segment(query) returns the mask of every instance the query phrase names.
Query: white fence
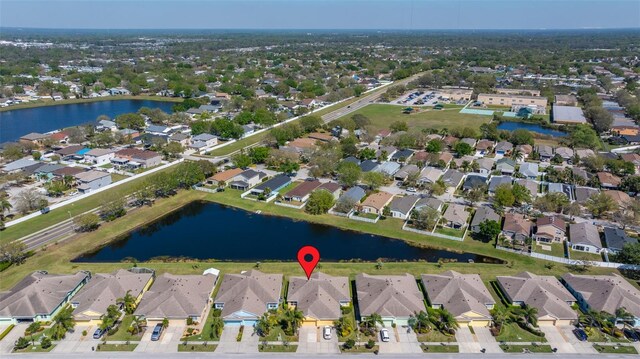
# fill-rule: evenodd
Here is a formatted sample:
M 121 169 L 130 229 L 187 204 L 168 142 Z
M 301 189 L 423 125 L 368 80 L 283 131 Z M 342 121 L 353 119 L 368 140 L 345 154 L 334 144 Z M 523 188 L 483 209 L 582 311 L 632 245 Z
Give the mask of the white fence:
M 442 234 L 432 231 L 425 231 L 409 227 L 406 222 L 405 222 L 402 228 L 404 230 L 424 235 L 437 237 L 452 240 L 459 241 L 463 241 L 464 237 L 459 237 L 446 235 Z M 465 233 L 466 235 L 466 231 L 465 229 Z
M 296 209 L 300 209 L 304 208 L 306 203 L 303 203 L 299 205 L 295 205 L 280 201 L 275 201 L 274 204 L 277 205 L 290 208 Z
M 217 193 L 217 190 L 212 189 L 199 186 L 195 186 L 194 189 L 205 192 L 212 193 Z
M 49 210 L 52 210 L 63 207 L 67 205 L 89 197 L 117 186 L 157 172 L 184 161 L 182 158 L 173 162 L 153 168 L 138 175 L 126 178 L 122 180 L 103 187 L 85 194 L 79 195 L 62 202 L 49 206 Z M 5 227 L 9 227 L 23 222 L 43 214 L 42 212 L 38 211 L 12 221 L 5 224 Z
M 380 216 L 378 216 L 374 219 L 367 218 L 358 216 L 354 213 L 356 212 L 351 212 L 348 216 L 349 220 L 350 219 L 371 223 L 377 223 L 380 218 Z
M 618 269 L 640 271 L 640 265 L 635 265 L 611 262 L 591 261 L 574 260 L 565 258 L 532 252 L 532 253 L 521 251 L 516 250 L 509 248 L 500 246 L 496 246 L 496 248 L 502 250 L 523 255 L 525 255 L 540 259 L 561 263 L 569 265 L 578 265 L 587 264 L 598 267 Z

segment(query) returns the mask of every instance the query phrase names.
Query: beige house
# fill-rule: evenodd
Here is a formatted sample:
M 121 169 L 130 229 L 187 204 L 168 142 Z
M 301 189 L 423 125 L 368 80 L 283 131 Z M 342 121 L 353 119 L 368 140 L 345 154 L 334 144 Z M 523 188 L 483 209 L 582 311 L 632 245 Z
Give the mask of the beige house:
M 381 192 L 374 193 L 367 197 L 361 204 L 361 211 L 365 213 L 382 214 L 384 207 L 388 205 L 391 201 L 395 195 L 385 192 L 381 191 Z
M 351 304 L 350 287 L 348 277 L 335 277 L 319 272 L 315 272 L 307 281 L 307 277 L 289 277 L 287 300 L 288 305 L 294 307 L 303 312 L 305 317 L 302 325 L 318 326 L 333 325 L 333 321 L 337 320 L 341 315 L 341 307 Z
M 235 168 L 219 172 L 208 178 L 207 179 L 207 184 L 217 186 L 223 183 L 228 186 L 229 181 L 235 177 L 241 174 L 244 170 L 240 168 Z
M 283 274 L 266 274 L 256 270 L 252 270 L 238 274 L 225 274 L 217 294 L 214 301 L 214 308 L 222 310 L 222 317 L 225 325 L 238 325 L 253 326 L 264 313 L 272 309 L 277 309 L 280 302 L 283 280 Z
M 547 98 L 539 96 L 526 96 L 507 94 L 488 94 L 484 93 L 478 95 L 478 101 L 479 101 L 486 105 L 512 106 L 516 105 L 527 106 L 533 106 L 542 107 L 546 108 L 547 104 Z
M 536 223 L 537 227 L 537 231 L 534 237 L 538 243 L 542 242 L 547 243 L 561 243 L 567 239 L 566 234 L 566 223 L 561 217 L 557 216 L 543 216 L 545 217 L 538 218 Z
M 100 317 L 106 312 L 108 306 L 116 303 L 117 300 L 124 297 L 128 293 L 134 297 L 136 305 L 141 301 L 144 292 L 148 290 L 153 281 L 154 273 L 152 270 L 141 270 L 137 267 L 135 272 L 128 270 L 120 269 L 112 273 L 106 274 L 99 273 L 94 275 L 89 283 L 84 286 L 72 300 L 71 303 L 74 308 L 74 318 L 78 324 L 92 325 L 101 323 Z
M 538 310 L 538 325 L 548 325 L 565 326 L 573 324 L 578 318 L 577 312 L 571 306 L 577 301 L 571 294 L 560 282 L 555 276 L 541 276 L 528 272 L 523 272 L 513 276 L 497 276 L 497 281 L 500 288 L 506 299 L 514 305 L 528 305 Z
M 492 319 L 489 311 L 493 308 L 496 302 L 491 295 L 478 274 L 463 274 L 453 271 L 448 271 L 441 274 L 423 274 L 421 278 L 429 300 L 429 304 L 434 308 L 444 308 L 454 315 L 456 320 L 460 325 L 483 326 L 490 326 Z
M 470 216 L 470 212 L 467 211 L 465 206 L 458 204 L 454 203 L 450 203 L 444 213 L 442 217 L 444 221 L 443 225 L 452 228 L 457 229 L 461 229 L 466 227 L 468 220 Z
M 424 298 L 417 285 L 415 277 L 409 274 L 399 275 L 370 275 L 362 273 L 356 276 L 356 285 L 359 313 L 361 317 L 367 317 L 374 313 L 379 314 L 382 318 L 384 326 L 390 326 L 395 323 L 397 325 L 407 325 L 409 317 L 421 311 L 425 311 Z
M 217 276 L 213 274 L 199 275 L 176 275 L 165 273 L 156 278 L 150 289 L 145 293 L 134 314 L 145 317 L 148 323 L 161 322 L 164 318 L 182 322 L 190 318 L 195 322 L 199 322 L 203 319 L 205 314 L 211 303 L 211 296 L 217 281 Z

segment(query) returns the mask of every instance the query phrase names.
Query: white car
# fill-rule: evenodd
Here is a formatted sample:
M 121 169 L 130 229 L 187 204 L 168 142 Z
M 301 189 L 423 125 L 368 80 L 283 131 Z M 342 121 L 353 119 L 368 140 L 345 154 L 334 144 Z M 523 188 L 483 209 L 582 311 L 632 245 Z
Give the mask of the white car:
M 323 338 L 326 340 L 330 340 L 332 337 L 331 330 L 331 326 L 324 326 L 323 329 Z
M 383 329 L 380 330 L 380 335 L 382 342 L 389 342 L 390 340 L 389 334 L 388 330 L 383 328 Z

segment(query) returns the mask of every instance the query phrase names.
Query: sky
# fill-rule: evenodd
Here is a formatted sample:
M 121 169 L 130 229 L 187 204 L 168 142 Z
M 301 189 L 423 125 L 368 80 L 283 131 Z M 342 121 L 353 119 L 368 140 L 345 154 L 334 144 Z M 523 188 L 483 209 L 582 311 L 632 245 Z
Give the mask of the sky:
M 83 29 L 382 29 L 420 30 L 425 29 L 569 29 L 598 28 L 640 28 L 640 0 L 108 0 L 0 0 L 0 27 Z

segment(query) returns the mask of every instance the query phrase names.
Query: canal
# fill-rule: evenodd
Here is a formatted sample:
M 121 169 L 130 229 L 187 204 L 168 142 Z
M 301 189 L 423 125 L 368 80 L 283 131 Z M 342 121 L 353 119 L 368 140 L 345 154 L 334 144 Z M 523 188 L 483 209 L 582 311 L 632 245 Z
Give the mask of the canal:
M 196 201 L 158 220 L 136 230 L 104 247 L 76 258 L 75 262 L 116 262 L 127 260 L 145 261 L 161 257 L 203 259 L 244 262 L 249 261 L 295 261 L 297 250 L 304 245 L 312 245 L 318 248 L 323 261 L 361 260 L 374 261 L 381 259 L 397 261 L 405 260 L 412 261 L 424 260 L 435 263 L 440 259 L 464 262 L 471 260 L 478 262 L 497 262 L 493 258 L 467 253 L 459 253 L 412 246 L 403 241 L 379 236 L 343 230 L 331 226 L 321 225 L 280 217 L 261 215 L 213 203 Z
M 18 140 L 22 136 L 32 132 L 44 133 L 55 130 L 79 125 L 95 121 L 98 116 L 106 115 L 112 118 L 118 115 L 138 111 L 141 107 L 158 108 L 169 113 L 175 102 L 143 100 L 110 100 L 103 101 L 56 105 L 12 110 L 0 112 L 0 143 Z

